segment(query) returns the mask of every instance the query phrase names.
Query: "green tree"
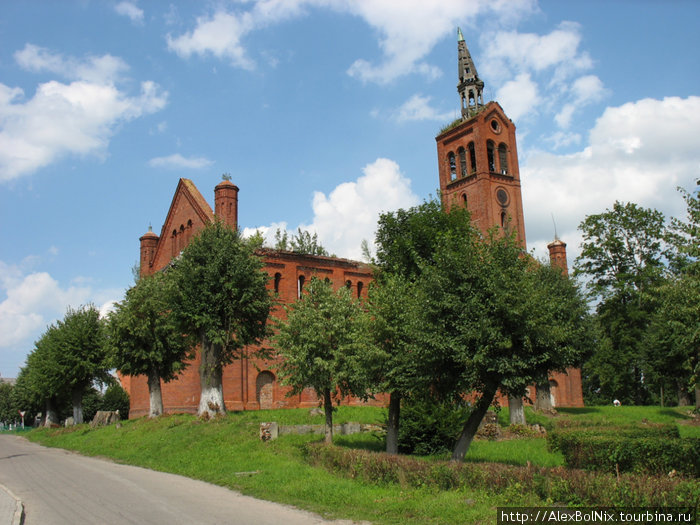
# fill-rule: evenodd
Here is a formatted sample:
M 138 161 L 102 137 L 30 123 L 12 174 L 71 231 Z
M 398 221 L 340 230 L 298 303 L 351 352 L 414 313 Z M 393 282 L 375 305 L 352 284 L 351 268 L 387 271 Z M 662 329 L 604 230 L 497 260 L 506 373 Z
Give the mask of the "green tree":
M 0 382 L 0 422 L 8 423 L 16 419 L 17 412 L 14 406 L 13 397 L 13 385 L 9 383 Z
M 700 407 L 699 377 L 700 371 L 700 275 L 693 273 L 687 273 L 671 280 L 660 289 L 659 307 L 654 312 L 644 340 L 645 358 L 648 365 L 646 380 L 659 389 L 667 389 L 671 387 L 677 389 L 679 405 L 690 405 L 690 392 L 694 390 L 696 407 Z
M 379 274 L 369 287 L 367 306 L 371 320 L 369 332 L 373 343 L 372 351 L 366 351 L 363 355 L 363 365 L 369 377 L 373 392 L 389 393 L 390 398 L 389 403 L 386 442 L 386 453 L 397 454 L 399 450 L 399 428 L 401 404 L 403 398 L 415 390 L 420 376 L 431 372 L 424 368 L 425 361 L 417 358 L 420 350 L 416 348 L 420 327 L 418 321 L 418 311 L 419 305 L 415 291 L 415 285 L 400 275 L 386 272 Z M 430 384 L 430 379 L 424 379 L 423 384 Z
M 329 256 L 328 251 L 319 243 L 317 233 L 312 234 L 308 231 L 298 228 L 297 234 L 290 238 L 288 232 L 277 229 L 275 235 L 275 249 L 280 250 L 284 250 L 302 254 L 318 256 Z
M 669 253 L 672 267 L 679 273 L 687 273 L 700 274 L 700 189 L 690 192 L 682 188 L 678 188 L 686 203 L 687 209 L 686 221 L 672 217 L 668 239 L 673 249 Z M 700 187 L 700 178 L 696 184 Z
M 115 383 L 107 388 L 102 398 L 101 410 L 110 411 L 118 411 L 121 419 L 129 419 L 130 401 L 129 395 L 119 384 Z
M 362 365 L 362 353 L 368 350 L 367 326 L 368 320 L 358 302 L 354 301 L 348 289 L 343 287 L 334 292 L 330 282 L 312 277 L 300 300 L 285 308 L 286 320 L 279 320 L 276 326 L 277 332 L 274 340 L 281 359 L 277 368 L 283 384 L 291 386 L 290 395 L 300 394 L 305 388 L 313 388 L 319 398 L 323 400 L 325 416 L 325 441 L 331 444 L 333 433 L 333 400 L 351 394 L 360 397 L 367 397 L 366 377 Z
M 124 300 L 116 304 L 114 310 L 109 315 L 107 327 L 109 348 L 113 365 L 123 374 L 131 376 L 146 375 L 149 389 L 149 417 L 157 417 L 163 413 L 163 403 L 161 389 L 161 381 L 168 382 L 175 378 L 179 372 L 185 368 L 185 358 L 192 357 L 190 341 L 180 333 L 172 310 L 173 284 L 170 274 L 159 273 L 140 278 L 136 284 L 127 291 Z
M 597 318 L 602 336 L 599 348 L 583 368 L 585 388 L 589 392 L 593 391 L 608 401 L 614 398 L 630 404 L 642 404 L 649 401 L 649 394 L 643 380 L 644 375 L 643 362 L 644 351 L 642 342 L 654 308 L 655 289 L 664 282 L 666 269 L 663 261 L 664 215 L 655 210 L 643 208 L 631 203 L 616 202 L 613 207 L 600 214 L 589 216 L 578 226 L 583 235 L 582 251 L 575 264 L 575 274 L 586 278 L 590 298 L 597 302 Z
M 500 388 L 505 394 L 522 395 L 526 386 L 549 371 L 562 369 L 577 363 L 585 350 L 586 312 L 585 300 L 573 283 L 558 270 L 546 267 L 524 254 L 513 236 L 501 236 L 498 231 L 492 231 L 488 239 L 482 240 L 475 236 L 470 239 L 448 235 L 442 236 L 434 257 L 435 263 L 424 267 L 421 280 L 423 322 L 425 338 L 423 345 L 440 374 L 434 389 L 456 398 L 473 391 L 475 397 L 472 410 L 463 427 L 452 454 L 452 460 L 463 460 L 483 417 Z
M 83 396 L 92 386 L 96 380 L 104 384 L 111 382 L 111 377 L 108 373 L 109 366 L 105 343 L 104 324 L 97 309 L 94 305 L 87 305 L 75 310 L 70 308 L 62 321 L 57 322 L 58 338 L 58 344 L 51 349 L 56 353 L 53 357 L 54 364 L 64 383 L 63 387 L 69 390 L 73 406 L 73 419 L 75 424 L 83 423 L 82 402 Z
M 400 422 L 401 399 L 411 392 L 425 391 L 436 384 L 435 372 L 440 369 L 440 363 L 435 363 L 432 355 L 421 351 L 421 327 L 418 320 L 420 307 L 419 290 L 416 284 L 425 266 L 433 265 L 436 248 L 443 235 L 451 235 L 471 243 L 479 235 L 471 225 L 469 213 L 463 208 L 457 206 L 447 213 L 438 199 L 432 199 L 410 209 L 382 214 L 379 219 L 375 242 L 377 248 L 375 280 L 370 289 L 368 304 L 373 319 L 371 333 L 378 352 L 373 360 L 367 360 L 367 372 L 371 378 L 374 391 L 381 391 L 390 393 L 386 449 L 388 453 L 397 453 Z
M 272 301 L 266 288 L 267 276 L 262 270 L 262 261 L 254 254 L 251 246 L 243 241 L 238 233 L 219 221 L 207 227 L 190 242 L 172 268 L 175 291 L 172 307 L 180 332 L 187 335 L 192 344 L 200 343 L 200 374 L 201 392 L 198 414 L 202 417 L 210 417 L 225 411 L 222 387 L 222 372 L 225 365 L 246 354 L 246 347 L 260 342 L 266 334 L 266 324 Z

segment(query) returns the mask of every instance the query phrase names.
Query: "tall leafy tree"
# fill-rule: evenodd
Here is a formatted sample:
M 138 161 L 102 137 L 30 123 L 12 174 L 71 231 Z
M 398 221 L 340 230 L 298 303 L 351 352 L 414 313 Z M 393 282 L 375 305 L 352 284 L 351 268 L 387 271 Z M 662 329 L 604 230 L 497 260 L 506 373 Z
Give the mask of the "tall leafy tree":
M 329 256 L 328 252 L 321 244 L 316 233 L 312 234 L 308 231 L 298 228 L 297 234 L 290 238 L 286 230 L 277 229 L 275 236 L 275 249 L 280 250 L 287 250 L 302 254 L 318 256 Z
M 218 221 L 207 227 L 190 242 L 172 268 L 174 287 L 178 291 L 174 295 L 172 307 L 181 333 L 186 334 L 192 343 L 200 345 L 200 374 L 201 392 L 198 414 L 202 417 L 210 417 L 225 411 L 222 387 L 222 377 L 223 367 L 245 354 L 247 346 L 259 343 L 266 334 L 266 324 L 271 305 L 271 298 L 266 288 L 267 276 L 262 270 L 262 261 L 253 254 L 253 248 L 241 239 L 240 234 Z
M 696 406 L 700 407 L 699 377 L 700 373 L 700 275 L 693 273 L 686 273 L 671 280 L 659 289 L 659 306 L 653 314 L 644 341 L 645 357 L 648 368 L 646 379 L 659 389 L 676 388 L 680 405 L 690 405 L 690 391 L 695 390 Z
M 670 256 L 673 268 L 680 273 L 687 273 L 700 274 L 700 178 L 697 182 L 697 188 L 692 193 L 682 188 L 678 188 L 686 203 L 687 209 L 686 219 L 672 218 L 668 239 L 671 245 Z
M 421 327 L 418 318 L 420 307 L 420 288 L 416 285 L 425 267 L 433 264 L 436 250 L 442 236 L 451 235 L 468 243 L 473 242 L 479 235 L 471 225 L 469 213 L 463 208 L 455 207 L 448 214 L 439 199 L 431 199 L 409 209 L 402 209 L 380 215 L 375 241 L 377 250 L 375 280 L 370 290 L 368 305 L 373 319 L 371 332 L 378 352 L 369 356 L 382 356 L 369 363 L 368 369 L 375 391 L 389 392 L 390 397 L 386 449 L 388 453 L 397 453 L 401 401 L 408 393 L 426 391 L 437 384 L 436 372 L 442 368 L 437 355 L 421 351 Z
M 640 207 L 635 204 L 616 202 L 613 207 L 600 214 L 589 216 L 578 226 L 583 235 L 582 251 L 575 264 L 575 274 L 586 277 L 589 295 L 597 304 L 597 318 L 602 334 L 600 347 L 584 367 L 584 380 L 588 390 L 595 390 L 608 399 L 617 398 L 624 402 L 641 404 L 648 401 L 648 392 L 643 382 L 643 348 L 641 343 L 654 309 L 654 291 L 664 281 L 666 269 L 663 260 L 665 228 L 663 214 L 655 210 Z
M 181 334 L 177 326 L 171 300 L 174 294 L 172 279 L 169 274 L 158 273 L 151 276 L 142 277 L 126 293 L 124 300 L 116 304 L 114 311 L 110 313 L 108 325 L 108 344 L 113 365 L 123 374 L 132 376 L 139 375 L 147 375 L 149 394 L 149 417 L 157 417 L 163 413 L 163 403 L 161 389 L 161 381 L 168 383 L 185 367 L 185 359 L 190 357 L 190 341 Z
M 333 400 L 351 394 L 365 398 L 367 394 L 366 376 L 362 366 L 362 354 L 369 346 L 367 335 L 367 316 L 358 303 L 352 297 L 349 290 L 343 287 L 334 292 L 330 282 L 312 277 L 301 298 L 296 302 L 286 307 L 286 320 L 278 321 L 275 339 L 276 347 L 282 360 L 277 368 L 283 384 L 291 386 L 290 395 L 300 394 L 305 388 L 312 388 L 323 402 L 325 417 L 325 441 L 331 444 L 333 433 Z
M 463 460 L 483 417 L 499 389 L 507 394 L 522 395 L 527 385 L 551 370 L 558 370 L 576 364 L 585 348 L 586 314 L 585 299 L 559 270 L 543 267 L 525 254 L 512 236 L 499 236 L 495 230 L 484 242 L 476 238 L 469 242 L 454 236 L 443 236 L 435 254 L 435 264 L 424 267 L 422 276 L 425 346 L 433 361 L 438 355 L 441 371 L 435 388 L 455 397 L 474 391 L 474 406 L 463 427 L 452 456 L 453 460 Z
M 363 361 L 374 392 L 388 393 L 390 397 L 389 402 L 386 444 L 386 452 L 390 454 L 398 454 L 399 427 L 401 400 L 415 390 L 421 378 L 424 385 L 429 386 L 432 375 L 423 355 L 419 359 L 418 336 L 421 328 L 418 321 L 420 305 L 416 293 L 416 286 L 401 275 L 385 272 L 378 275 L 376 280 L 370 285 L 367 302 L 368 312 L 371 318 L 370 332 L 373 342 L 372 350 L 363 353 Z
M 82 402 L 83 396 L 92 386 L 96 380 L 104 384 L 109 383 L 112 379 L 108 372 L 110 367 L 107 357 L 105 342 L 104 324 L 97 309 L 94 305 L 87 305 L 75 310 L 70 308 L 62 321 L 57 322 L 58 339 L 57 344 L 52 350 L 57 353 L 53 356 L 54 363 L 63 379 L 65 388 L 70 391 L 73 407 L 73 414 L 74 424 L 83 423 Z

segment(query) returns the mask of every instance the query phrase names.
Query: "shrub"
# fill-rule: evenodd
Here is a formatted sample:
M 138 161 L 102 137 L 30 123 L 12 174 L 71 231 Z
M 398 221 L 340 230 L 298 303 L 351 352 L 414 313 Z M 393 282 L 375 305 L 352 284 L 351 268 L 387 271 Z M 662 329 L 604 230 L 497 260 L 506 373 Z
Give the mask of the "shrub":
M 566 465 L 571 468 L 585 468 L 610 472 L 643 472 L 653 474 L 663 474 L 675 471 L 696 477 L 700 477 L 700 438 L 679 438 L 677 427 L 672 429 L 666 428 L 611 429 L 604 431 L 600 430 L 556 431 L 550 433 L 547 438 L 549 450 L 559 450 L 564 456 Z
M 103 396 L 102 401 L 101 410 L 110 411 L 114 411 L 119 410 L 120 419 L 124 420 L 128 419 L 130 407 L 130 401 L 128 393 L 118 384 L 111 384 L 106 390 Z
M 663 475 L 629 474 L 622 473 L 619 477 L 613 474 L 563 468 L 525 467 L 493 463 L 455 463 L 444 461 L 433 461 L 326 445 L 317 442 L 306 444 L 307 460 L 312 464 L 349 477 L 376 484 L 397 483 L 409 487 L 435 487 L 445 490 L 478 486 L 499 494 L 515 490 L 525 493 L 532 493 L 548 503 L 563 503 L 569 505 L 604 506 L 694 506 L 700 503 L 700 485 L 698 481 Z
M 465 422 L 469 415 L 470 409 L 465 405 L 447 401 L 440 402 L 430 398 L 414 398 L 406 398 L 402 403 L 401 408 L 399 435 L 399 451 L 404 454 L 427 455 L 432 455 L 450 452 L 453 448 Z

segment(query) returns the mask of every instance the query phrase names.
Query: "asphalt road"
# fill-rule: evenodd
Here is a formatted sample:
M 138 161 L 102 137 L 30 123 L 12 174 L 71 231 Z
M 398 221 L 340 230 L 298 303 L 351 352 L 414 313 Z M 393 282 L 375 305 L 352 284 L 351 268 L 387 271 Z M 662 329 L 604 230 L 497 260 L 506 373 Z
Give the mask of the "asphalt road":
M 183 477 L 82 456 L 64 450 L 46 448 L 12 435 L 0 435 L 0 481 L 24 502 L 26 516 L 25 525 L 120 525 L 129 524 L 186 525 L 203 524 L 244 525 L 255 524 L 270 525 L 347 524 L 347 521 L 326 521 L 316 515 L 286 506 L 252 498 L 221 487 Z

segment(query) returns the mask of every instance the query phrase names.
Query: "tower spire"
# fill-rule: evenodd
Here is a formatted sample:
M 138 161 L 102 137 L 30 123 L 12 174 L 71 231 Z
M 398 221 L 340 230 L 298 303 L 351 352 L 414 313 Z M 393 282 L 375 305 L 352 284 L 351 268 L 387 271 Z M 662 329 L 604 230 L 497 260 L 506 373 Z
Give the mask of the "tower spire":
M 459 82 L 457 86 L 461 101 L 461 111 L 463 120 L 470 118 L 480 111 L 484 107 L 483 96 L 484 83 L 479 77 L 460 28 L 458 28 L 458 74 Z

